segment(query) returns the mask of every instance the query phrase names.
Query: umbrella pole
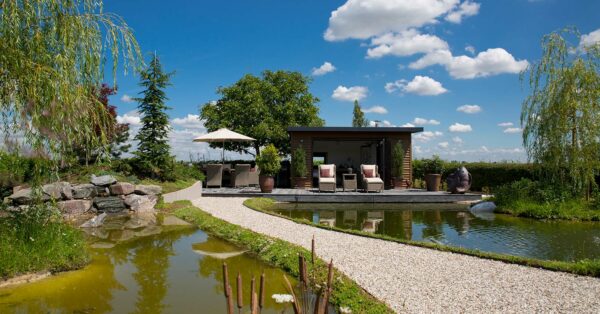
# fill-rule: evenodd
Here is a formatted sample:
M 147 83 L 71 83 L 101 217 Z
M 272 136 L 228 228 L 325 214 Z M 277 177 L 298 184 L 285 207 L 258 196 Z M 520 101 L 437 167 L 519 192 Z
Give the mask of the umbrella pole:
M 222 143 L 222 163 L 224 166 L 224 144 L 225 140 L 223 140 Z

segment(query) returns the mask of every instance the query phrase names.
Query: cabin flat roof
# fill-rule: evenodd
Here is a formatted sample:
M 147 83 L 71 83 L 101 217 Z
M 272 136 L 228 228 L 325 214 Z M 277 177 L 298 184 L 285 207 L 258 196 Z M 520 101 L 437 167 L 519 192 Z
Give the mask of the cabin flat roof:
M 293 132 L 338 132 L 361 133 L 417 133 L 423 131 L 423 127 L 288 127 L 287 131 L 290 133 Z

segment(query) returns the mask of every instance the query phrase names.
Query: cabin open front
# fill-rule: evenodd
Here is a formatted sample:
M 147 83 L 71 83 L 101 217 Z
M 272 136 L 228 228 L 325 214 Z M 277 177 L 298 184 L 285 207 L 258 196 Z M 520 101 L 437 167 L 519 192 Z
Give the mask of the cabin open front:
M 316 186 L 318 164 L 336 164 L 337 187 L 342 187 L 343 174 L 353 173 L 360 177 L 360 168 L 361 164 L 378 166 L 379 174 L 383 181 L 386 189 L 393 188 L 392 169 L 392 147 L 400 142 L 404 150 L 403 165 L 404 181 L 403 185 L 407 187 L 412 180 L 412 133 L 421 132 L 424 128 L 414 127 L 363 127 L 359 128 L 351 127 L 292 127 L 287 129 L 289 131 L 292 151 L 302 146 L 306 153 L 307 176 L 310 180 L 305 181 L 305 188 L 310 188 Z M 360 190 L 360 178 L 358 178 L 358 187 Z

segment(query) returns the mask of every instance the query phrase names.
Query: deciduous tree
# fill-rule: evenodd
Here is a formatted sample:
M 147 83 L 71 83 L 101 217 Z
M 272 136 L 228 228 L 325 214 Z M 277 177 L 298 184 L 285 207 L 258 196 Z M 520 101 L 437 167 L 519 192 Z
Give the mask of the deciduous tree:
M 522 74 L 522 80 L 526 79 L 531 89 L 530 94 L 522 104 L 521 123 L 523 127 L 523 142 L 530 160 L 542 166 L 542 174 L 551 185 L 567 187 L 572 193 L 582 195 L 595 186 L 595 176 L 599 168 L 600 154 L 600 74 L 598 68 L 600 60 L 600 48 L 598 44 L 589 46 L 570 45 L 566 37 L 570 37 L 580 42 L 577 30 L 569 29 L 561 32 L 554 32 L 545 36 L 542 41 L 542 59 L 531 65 L 526 73 Z
M 115 78 L 117 66 L 123 60 L 125 68 L 137 67 L 141 61 L 138 45 L 129 27 L 122 18 L 114 14 L 103 12 L 102 0 L 39 0 L 35 1 L 15 0 L 2 0 L 0 4 L 0 114 L 4 133 L 8 138 L 22 131 L 28 146 L 37 150 L 52 151 L 51 156 L 58 156 L 69 149 L 73 143 L 95 147 L 105 147 L 108 142 L 108 131 L 111 126 L 111 116 L 96 96 L 95 91 L 104 78 L 105 62 L 111 59 L 112 73 Z
M 209 132 L 225 127 L 256 139 L 256 141 L 249 143 L 224 143 L 227 149 L 256 155 L 260 155 L 260 148 L 268 144 L 274 144 L 282 154 L 290 154 L 290 144 L 286 128 L 293 126 L 321 126 L 325 123 L 318 115 L 319 109 L 315 104 L 320 100 L 309 92 L 310 79 L 298 72 L 282 71 L 264 71 L 261 78 L 247 74 L 231 86 L 219 88 L 217 92 L 222 96 L 216 102 L 204 104 L 200 111 L 200 116 Z M 222 147 L 221 143 L 211 143 L 211 147 Z M 254 152 L 250 152 L 250 148 L 254 148 Z

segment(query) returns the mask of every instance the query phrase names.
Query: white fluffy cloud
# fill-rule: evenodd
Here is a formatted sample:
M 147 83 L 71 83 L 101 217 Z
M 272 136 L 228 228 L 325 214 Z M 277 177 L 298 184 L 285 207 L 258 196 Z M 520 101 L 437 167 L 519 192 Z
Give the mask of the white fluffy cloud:
M 323 37 L 329 41 L 334 41 L 348 39 L 366 39 L 390 32 L 401 32 L 413 28 L 418 28 L 425 25 L 438 23 L 437 19 L 457 8 L 460 0 L 421 0 L 417 1 L 409 0 L 349 0 L 331 13 L 328 27 Z
M 411 82 L 404 80 L 400 80 L 393 82 L 388 82 L 385 86 L 385 90 L 389 93 L 399 90 L 403 92 L 430 96 L 439 95 L 447 92 L 448 90 L 443 87 L 441 83 L 429 77 L 425 76 L 420 76 L 416 75 Z
M 476 105 L 463 105 L 461 106 L 460 106 L 456 109 L 457 111 L 469 114 L 473 114 L 478 113 L 482 111 L 482 109 L 480 106 Z
M 324 62 L 324 64 L 317 68 L 313 68 L 312 71 L 312 75 L 315 76 L 319 76 L 324 75 L 328 73 L 332 72 L 336 70 L 336 67 L 332 64 L 329 62 Z
M 411 123 L 406 123 L 402 125 L 400 126 L 402 127 L 415 127 L 415 125 Z
M 386 114 L 388 113 L 387 109 L 385 107 L 381 106 L 372 106 L 374 107 L 362 109 L 363 112 L 366 113 Z
M 372 127 L 376 127 L 374 126 L 381 127 L 394 127 L 397 125 L 392 124 L 390 121 L 386 120 L 381 121 L 375 120 L 377 121 L 370 120 L 369 122 L 369 126 Z
M 133 98 L 130 96 L 126 94 L 122 95 L 124 96 L 121 96 L 120 100 L 125 103 L 130 103 L 134 102 Z
M 451 76 L 458 79 L 470 79 L 506 73 L 518 73 L 526 69 L 529 64 L 527 60 L 521 60 L 517 61 L 512 55 L 502 48 L 493 48 L 479 53 L 474 57 L 470 57 L 465 55 L 455 56 L 448 50 L 441 49 L 427 54 L 408 66 L 412 69 L 421 69 L 438 64 L 444 66 Z
M 175 126 L 177 126 L 189 129 L 204 129 L 204 125 L 201 120 L 200 121 L 199 115 L 189 114 L 185 117 L 181 118 L 176 118 L 172 119 L 171 123 Z
M 140 113 L 134 110 L 124 114 L 125 115 L 118 115 L 116 118 L 117 122 L 120 123 L 124 124 L 128 124 L 133 127 L 140 126 L 141 124 L 141 118 Z
M 511 122 L 501 122 L 503 123 L 499 123 L 498 126 L 503 127 L 512 127 L 514 124 Z
M 452 11 L 446 15 L 445 19 L 450 22 L 457 24 L 461 23 L 462 19 L 465 17 L 476 15 L 479 11 L 480 7 L 480 4 L 476 3 L 467 0 L 463 2 Z
M 467 124 L 455 123 L 449 127 L 449 131 L 452 132 L 464 133 L 473 131 L 471 125 Z
M 352 101 L 356 100 L 360 101 L 366 97 L 368 92 L 368 88 L 363 86 L 359 86 L 347 87 L 340 85 L 333 91 L 332 98 L 337 100 L 344 101 Z
M 433 139 L 443 136 L 443 133 L 438 131 L 432 132 L 434 131 L 425 131 L 423 132 L 422 132 L 415 134 L 413 138 L 417 141 L 422 142 L 427 142 Z
M 402 56 L 408 56 L 419 53 L 426 53 L 434 51 L 438 49 L 448 49 L 448 45 L 445 41 L 434 35 L 425 34 L 421 34 L 417 31 L 413 29 L 397 33 L 387 33 L 377 37 L 374 37 L 371 41 L 371 47 L 367 51 L 367 58 L 379 58 L 387 55 Z
M 600 43 L 600 29 L 596 29 L 598 30 L 593 31 L 588 34 L 585 34 L 581 36 L 579 47 L 581 49 L 585 47 L 589 47 L 592 46 L 597 43 Z
M 444 148 L 444 149 L 449 147 L 449 143 L 446 141 L 444 142 L 440 142 L 437 144 L 440 148 Z
M 439 121 L 432 119 L 426 119 L 417 117 L 417 118 L 414 119 L 412 123 L 413 123 L 416 125 L 439 125 L 440 123 Z
M 502 132 L 512 134 L 517 133 L 521 133 L 522 131 L 522 129 L 518 127 L 511 127 L 507 128 Z

